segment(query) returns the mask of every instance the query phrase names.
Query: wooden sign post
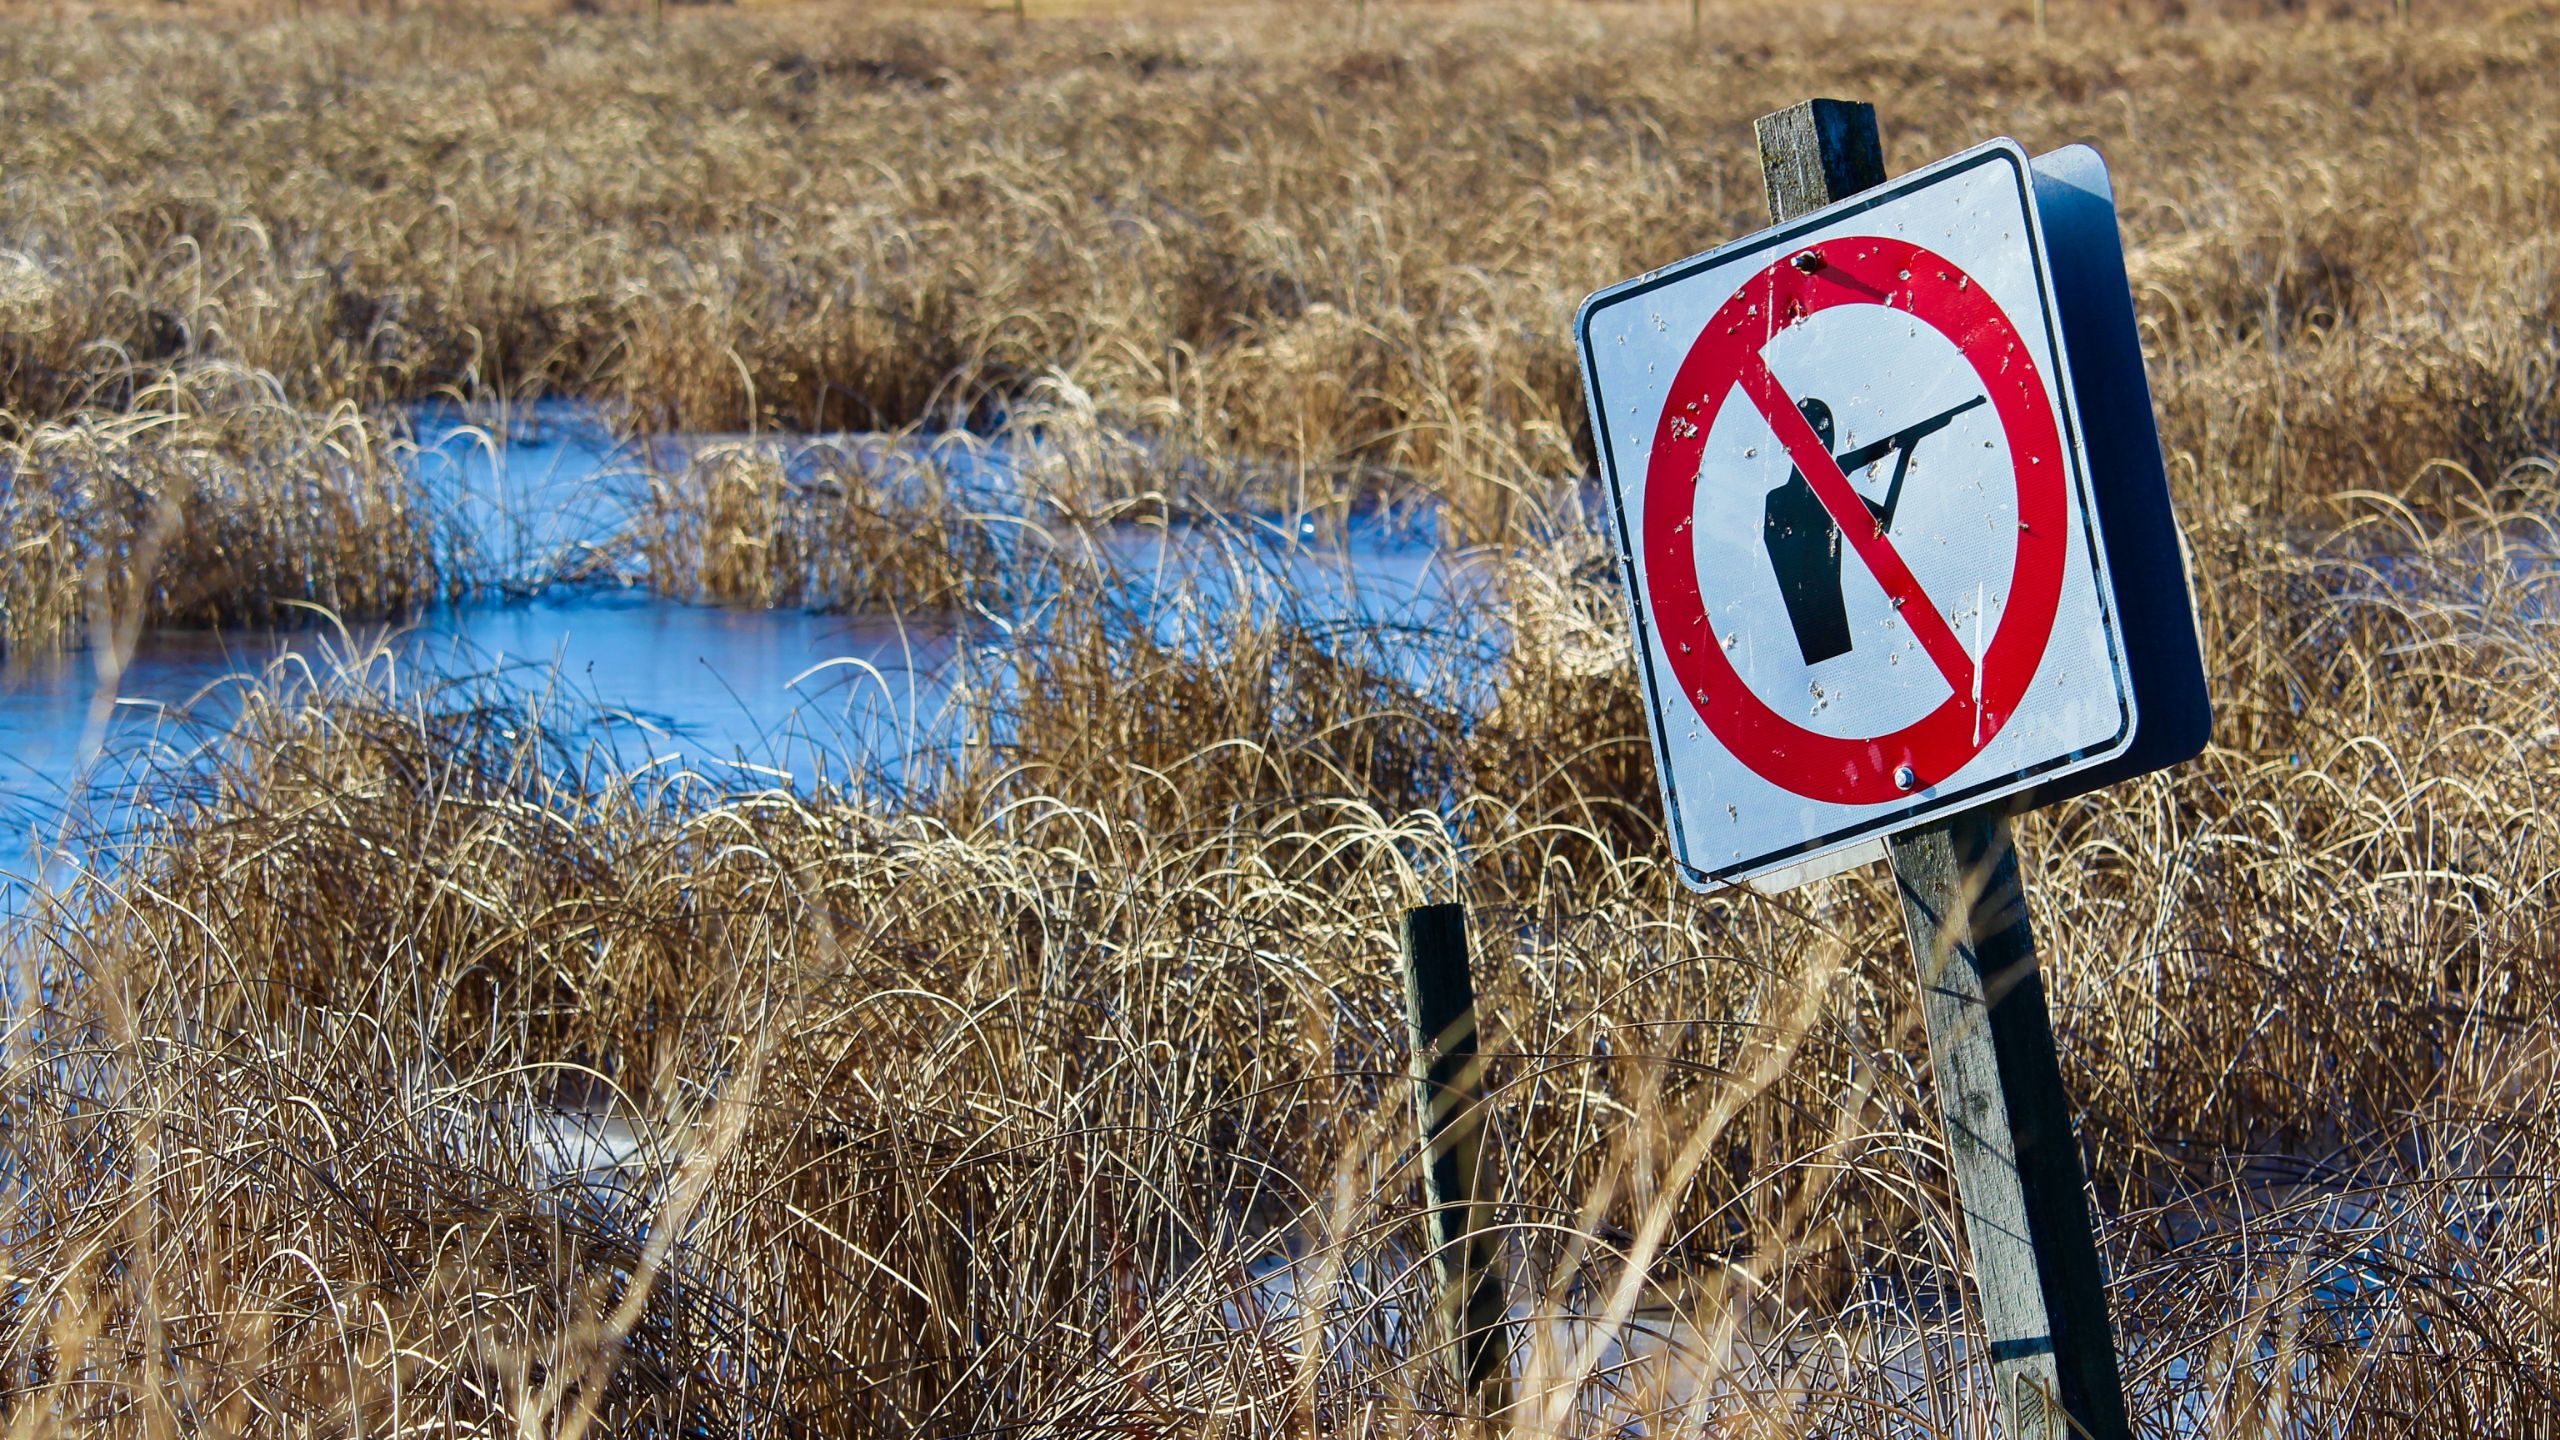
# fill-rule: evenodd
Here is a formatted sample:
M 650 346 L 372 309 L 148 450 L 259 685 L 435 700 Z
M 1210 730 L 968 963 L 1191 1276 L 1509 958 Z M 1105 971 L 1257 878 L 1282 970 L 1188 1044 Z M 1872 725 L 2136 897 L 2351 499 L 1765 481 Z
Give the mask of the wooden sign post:
M 2005 808 L 1996 803 L 1894 835 L 1887 841 L 1920 983 L 1929 1048 L 1979 1294 L 1981 1317 L 2008 1434 L 2021 1440 L 2119 1440 L 2130 1435 L 2093 1231 Z M 1814 99 L 1756 122 L 1771 220 L 1785 222 L 1886 181 L 1874 106 Z

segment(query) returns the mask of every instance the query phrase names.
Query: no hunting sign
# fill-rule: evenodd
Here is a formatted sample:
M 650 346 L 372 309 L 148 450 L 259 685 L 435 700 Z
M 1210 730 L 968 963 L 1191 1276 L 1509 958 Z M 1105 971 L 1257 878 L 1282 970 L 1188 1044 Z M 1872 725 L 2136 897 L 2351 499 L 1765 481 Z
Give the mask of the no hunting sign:
M 2032 791 L 2051 799 L 2069 777 L 2121 775 L 2149 702 L 2162 702 L 2200 746 L 2201 681 L 2135 345 L 2130 401 L 2122 385 L 2131 316 L 2113 251 L 2124 334 L 2072 321 L 2040 211 L 2038 172 L 2015 142 L 1999 141 L 1590 298 L 1578 325 L 1600 457 L 1612 493 L 1674 851 L 1691 883 L 1713 886 L 1797 865 L 1946 812 Z M 2104 428 L 2122 429 L 2136 404 L 2149 462 L 2110 455 L 2130 507 L 2105 505 L 2074 380 L 2082 328 L 2112 386 Z M 2135 663 L 2117 593 L 2122 583 L 2174 588 L 2184 667 Z M 2137 557 L 2106 540 L 2117 507 L 2139 540 Z M 2065 151 L 2057 168 L 2086 185 L 2095 156 Z M 2145 687 L 2141 671 L 2194 677 Z
M 2086 146 L 2031 159 L 2012 141 L 1996 141 L 1889 182 L 1873 106 L 1814 98 L 1756 122 L 1775 228 L 1593 295 L 1578 317 L 1586 380 L 1623 563 L 1675 856 L 1693 886 L 1806 878 L 1888 836 L 1947 1141 L 2005 1433 L 2051 1440 L 2129 1436 L 2104 1286 L 2007 813 L 2175 763 L 2205 744 L 2211 715 L 2105 166 Z

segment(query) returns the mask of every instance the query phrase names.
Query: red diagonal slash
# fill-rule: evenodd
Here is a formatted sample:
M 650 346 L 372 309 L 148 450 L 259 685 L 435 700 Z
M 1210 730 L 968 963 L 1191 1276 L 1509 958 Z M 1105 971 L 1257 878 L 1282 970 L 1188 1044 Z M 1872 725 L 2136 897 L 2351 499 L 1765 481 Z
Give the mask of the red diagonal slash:
M 1882 533 L 1872 513 L 1760 354 L 1754 353 L 1739 366 L 1738 383 L 1771 427 L 1837 526 L 1911 628 L 1914 636 L 1959 697 L 1972 698 L 1975 664 L 1942 615 L 1935 608 L 1889 538 Z

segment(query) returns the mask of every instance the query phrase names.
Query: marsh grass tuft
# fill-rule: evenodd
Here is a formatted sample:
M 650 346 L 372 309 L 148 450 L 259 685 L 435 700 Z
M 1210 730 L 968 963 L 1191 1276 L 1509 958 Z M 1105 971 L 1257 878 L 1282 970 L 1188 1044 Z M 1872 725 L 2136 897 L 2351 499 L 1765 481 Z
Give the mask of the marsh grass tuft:
M 432 541 L 433 511 L 414 478 L 407 444 L 349 405 L 318 416 L 290 405 L 272 377 L 216 365 L 169 376 L 136 392 L 130 407 L 43 420 L 0 414 L 0 530 L 7 558 L 0 572 L 0 658 L 96 641 L 104 651 L 146 626 L 269 622 L 304 604 L 358 619 L 396 615 L 437 596 L 441 576 Z

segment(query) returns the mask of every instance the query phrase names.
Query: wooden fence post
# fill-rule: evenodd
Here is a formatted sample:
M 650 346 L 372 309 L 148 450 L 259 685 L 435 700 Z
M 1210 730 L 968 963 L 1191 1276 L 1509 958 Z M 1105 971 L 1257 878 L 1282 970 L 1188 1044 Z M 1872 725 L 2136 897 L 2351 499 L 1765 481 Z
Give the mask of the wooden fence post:
M 1455 903 L 1410 908 L 1404 916 L 1402 940 L 1417 1127 L 1421 1147 L 1428 1227 L 1443 1315 L 1459 1337 L 1463 1381 L 1489 1415 L 1510 1407 L 1508 1303 L 1495 1260 L 1492 1200 L 1498 1188 L 1485 1137 L 1484 1084 L 1464 909 Z
M 2010 832 L 2004 812 L 1995 806 L 1958 814 L 1891 838 L 1889 850 L 1915 960 L 1938 1098 L 1963 1211 L 1984 1329 L 2008 1435 L 2019 1440 L 2127 1440 L 2130 1435 L 2095 1240 Z M 1815 99 L 1759 119 L 1756 129 L 1772 221 L 1784 222 L 1886 180 L 1875 108 L 1870 104 Z

